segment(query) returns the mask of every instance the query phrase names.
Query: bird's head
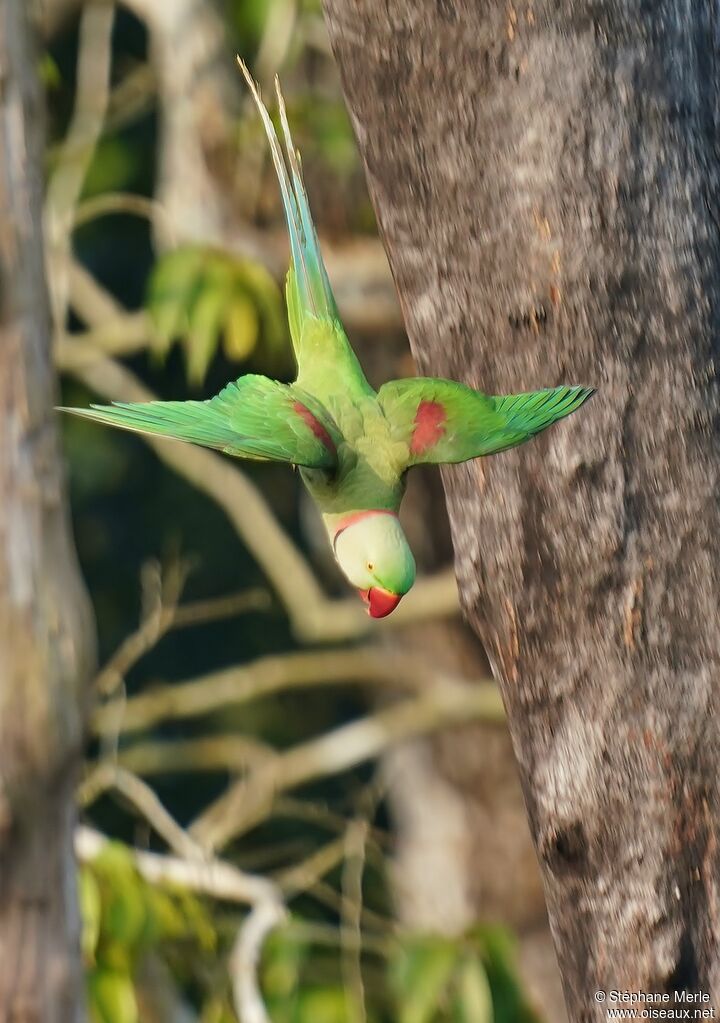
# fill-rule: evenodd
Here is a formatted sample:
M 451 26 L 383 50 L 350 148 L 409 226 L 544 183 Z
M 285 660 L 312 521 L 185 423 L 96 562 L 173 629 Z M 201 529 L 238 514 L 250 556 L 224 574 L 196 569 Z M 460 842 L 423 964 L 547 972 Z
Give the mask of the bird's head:
M 359 590 L 368 607 L 368 613 L 375 618 L 381 618 L 390 614 L 413 585 L 415 578 L 415 564 L 413 556 L 397 516 L 391 512 L 369 510 L 357 512 L 340 521 L 334 534 L 333 548 L 337 562 L 349 582 Z

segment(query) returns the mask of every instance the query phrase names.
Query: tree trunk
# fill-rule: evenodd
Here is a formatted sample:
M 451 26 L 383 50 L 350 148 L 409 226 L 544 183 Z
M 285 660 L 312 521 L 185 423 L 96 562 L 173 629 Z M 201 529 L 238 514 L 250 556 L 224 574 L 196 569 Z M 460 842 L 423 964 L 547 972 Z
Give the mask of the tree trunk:
M 43 264 L 41 213 L 43 164 L 42 99 L 36 72 L 38 57 L 31 45 L 24 0 L 4 0 L 0 5 L 0 359 L 0 1019 L 5 1023 L 67 1023 L 83 1016 L 72 834 L 74 821 L 73 786 L 81 747 L 83 690 L 92 662 L 92 621 L 75 560 L 68 526 L 56 425 L 52 409 L 55 390 L 50 358 L 50 319 Z
M 444 470 L 464 608 L 487 648 L 503 690 L 572 1021 L 605 1019 L 605 1007 L 594 1002 L 596 989 L 707 992 L 720 1010 L 718 835 L 720 776 L 718 709 L 720 542 L 720 399 L 717 379 L 720 260 L 717 218 L 718 6 L 708 0 L 691 6 L 678 0 L 524 0 L 523 5 L 469 0 L 325 0 L 330 32 L 415 354 L 422 373 L 454 377 L 497 394 L 565 383 L 597 385 L 600 393 L 587 408 L 520 450 Z

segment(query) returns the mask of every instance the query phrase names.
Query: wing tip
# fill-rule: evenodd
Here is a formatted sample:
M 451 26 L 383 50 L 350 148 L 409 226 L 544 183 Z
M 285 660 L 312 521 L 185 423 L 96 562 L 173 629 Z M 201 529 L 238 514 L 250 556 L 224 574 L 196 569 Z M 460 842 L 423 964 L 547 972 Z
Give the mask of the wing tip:
M 581 385 L 574 388 L 575 396 L 574 407 L 578 408 L 583 404 L 594 396 L 597 392 L 597 387 Z

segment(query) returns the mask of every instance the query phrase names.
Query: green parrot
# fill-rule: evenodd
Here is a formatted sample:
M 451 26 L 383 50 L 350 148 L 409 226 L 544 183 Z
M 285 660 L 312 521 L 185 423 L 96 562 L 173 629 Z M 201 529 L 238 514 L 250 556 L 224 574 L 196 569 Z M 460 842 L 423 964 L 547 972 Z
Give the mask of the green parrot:
M 264 124 L 280 187 L 290 240 L 291 264 L 287 275 L 286 292 L 290 332 L 297 364 L 296 382 L 287 385 L 259 375 L 246 375 L 227 385 L 218 395 L 207 400 L 125 403 L 66 410 L 112 426 L 203 445 L 242 458 L 282 461 L 297 467 L 321 514 L 337 563 L 349 582 L 359 591 L 371 616 L 378 619 L 390 614 L 413 585 L 416 571 L 414 558 L 398 518 L 408 468 L 423 463 L 455 463 L 500 452 L 522 443 L 580 407 L 594 393 L 594 388 L 564 386 L 508 396 L 490 396 L 452 380 L 416 378 L 389 381 L 376 392 L 369 384 L 343 328 L 320 251 L 303 181 L 298 153 L 294 150 L 279 82 L 276 86 L 285 155 L 258 89 L 244 63 L 237 58 Z

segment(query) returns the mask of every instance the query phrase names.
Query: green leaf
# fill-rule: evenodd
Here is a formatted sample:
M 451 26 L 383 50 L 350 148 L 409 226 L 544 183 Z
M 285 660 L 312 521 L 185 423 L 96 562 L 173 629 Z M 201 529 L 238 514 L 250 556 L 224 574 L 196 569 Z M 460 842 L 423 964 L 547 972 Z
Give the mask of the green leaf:
M 96 880 L 89 868 L 84 867 L 79 871 L 78 886 L 79 902 L 82 920 L 81 943 L 81 948 L 84 961 L 93 964 L 100 935 L 102 904 L 100 889 Z
M 155 329 L 152 348 L 156 355 L 164 359 L 174 341 L 181 340 L 185 348 L 189 382 L 196 384 L 201 383 L 222 338 L 224 350 L 229 357 L 239 361 L 245 359 L 262 343 L 271 362 L 288 352 L 288 335 L 281 292 L 273 278 L 263 266 L 211 247 L 192 245 L 181 247 L 166 255 L 157 263 L 149 282 L 146 304 Z
M 455 1017 L 456 1023 L 495 1023 L 492 995 L 486 972 L 480 960 L 474 956 L 468 956 L 461 965 L 457 977 L 457 988 L 455 1006 Z
M 509 930 L 499 926 L 481 925 L 474 928 L 467 937 L 472 941 L 483 962 L 492 994 L 495 1023 L 539 1023 L 540 1018 L 527 1000 L 515 966 L 515 942 Z
M 189 382 L 194 385 L 200 385 L 204 379 L 211 361 L 217 349 L 229 299 L 228 290 L 223 287 L 208 287 L 202 289 L 191 309 L 186 344 L 187 373 Z
M 212 918 L 204 902 L 193 894 L 185 890 L 179 890 L 175 895 L 179 910 L 183 917 L 186 937 L 191 937 L 204 952 L 213 952 L 217 950 L 218 935 Z
M 189 311 L 195 288 L 201 278 L 207 255 L 206 250 L 197 246 L 184 246 L 164 256 L 156 265 L 150 278 L 146 304 L 155 328 L 153 351 L 162 358 L 166 355 L 173 341 L 186 333 L 188 327 Z
M 256 310 L 251 301 L 239 293 L 233 300 L 228 310 L 225 325 L 225 336 L 224 349 L 228 358 L 238 361 L 244 360 L 251 354 L 257 343 L 260 326 Z
M 133 982 L 129 973 L 105 968 L 99 968 L 90 972 L 88 979 L 88 993 L 90 1012 L 93 1023 L 138 1023 L 139 1017 Z
M 176 900 L 167 892 L 159 888 L 150 887 L 147 893 L 147 903 L 155 939 L 160 940 L 167 940 L 180 939 L 188 933 L 185 918 Z
M 415 936 L 405 941 L 395 965 L 393 979 L 398 998 L 398 1015 L 400 1023 L 430 1023 L 445 1000 L 452 975 L 456 965 L 459 950 L 456 943 L 444 938 L 431 936 Z
M 109 843 L 93 862 L 92 867 L 99 889 L 102 902 L 101 925 L 101 940 L 111 945 L 116 943 L 129 953 L 140 940 L 146 927 L 148 912 L 145 895 L 145 885 L 136 870 L 130 852 L 121 843 Z
M 325 987 L 303 992 L 300 996 L 297 1017 L 297 1023 L 348 1023 L 348 1010 L 345 990 L 341 987 Z
M 265 267 L 247 261 L 243 264 L 242 277 L 255 301 L 259 313 L 266 342 L 270 348 L 286 347 L 288 340 L 287 321 L 282 294 L 275 281 Z

